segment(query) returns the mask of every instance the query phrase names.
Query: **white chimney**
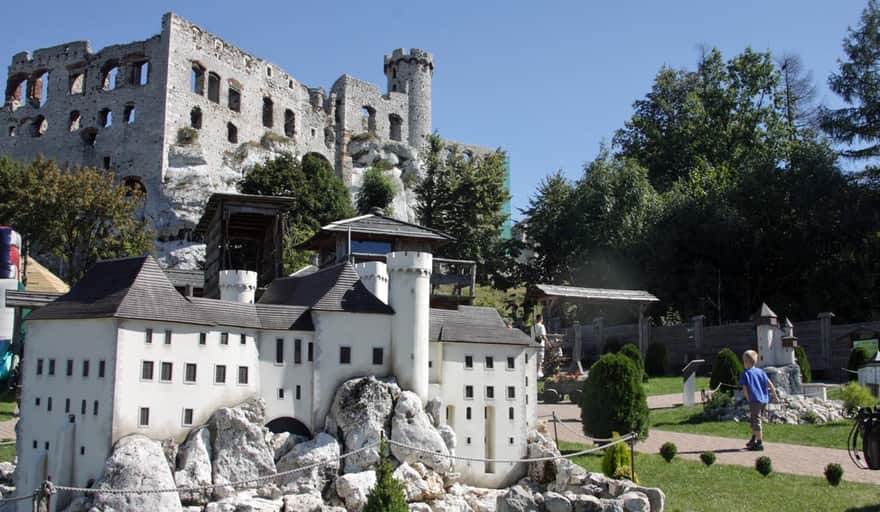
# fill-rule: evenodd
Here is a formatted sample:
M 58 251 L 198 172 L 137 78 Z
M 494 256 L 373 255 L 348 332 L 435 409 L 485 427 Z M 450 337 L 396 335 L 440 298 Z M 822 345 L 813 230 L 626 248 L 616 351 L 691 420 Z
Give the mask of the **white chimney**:
M 219 274 L 220 299 L 226 301 L 253 304 L 255 297 L 255 293 L 257 286 L 257 273 L 253 271 L 241 270 L 221 270 Z
M 384 303 L 388 304 L 388 283 L 389 279 L 386 262 L 365 262 L 355 264 L 354 267 L 365 287 Z

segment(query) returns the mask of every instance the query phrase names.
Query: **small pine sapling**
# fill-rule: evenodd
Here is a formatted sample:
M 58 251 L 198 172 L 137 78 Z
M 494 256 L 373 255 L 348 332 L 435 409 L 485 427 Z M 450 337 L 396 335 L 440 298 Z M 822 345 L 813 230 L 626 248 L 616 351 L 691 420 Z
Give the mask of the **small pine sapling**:
M 840 464 L 833 463 L 829 463 L 824 470 L 824 475 L 829 484 L 836 487 L 840 484 L 844 471 Z
M 711 466 L 716 460 L 716 454 L 711 451 L 706 451 L 700 454 L 700 458 L 703 463 L 707 466 Z
M 762 476 L 766 477 L 773 471 L 772 466 L 772 462 L 770 458 L 766 456 L 762 456 L 756 459 L 755 466 L 756 469 Z

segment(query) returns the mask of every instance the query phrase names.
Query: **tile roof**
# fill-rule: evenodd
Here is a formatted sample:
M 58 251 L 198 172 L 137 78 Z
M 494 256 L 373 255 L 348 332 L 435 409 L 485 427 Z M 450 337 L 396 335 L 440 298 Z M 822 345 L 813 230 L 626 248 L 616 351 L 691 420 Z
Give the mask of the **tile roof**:
M 342 262 L 301 277 L 284 277 L 273 280 L 259 300 L 259 304 L 269 304 L 305 307 L 320 311 L 341 311 L 359 313 L 393 314 L 393 309 L 373 295 L 361 282 L 357 273 L 349 262 Z
M 204 270 L 193 270 L 171 269 L 165 268 L 163 271 L 175 287 L 182 287 L 190 286 L 197 289 L 204 288 Z
M 196 306 L 179 294 L 151 256 L 143 256 L 101 261 L 95 264 L 71 290 L 51 303 L 29 315 L 28 320 L 102 318 L 110 317 L 147 320 L 155 320 L 205 325 L 213 323 Z
M 33 258 L 27 255 L 26 268 L 26 282 L 28 291 L 43 292 L 54 292 L 67 293 L 71 288 L 62 280 Z
M 630 290 L 614 289 L 592 288 L 543 284 L 537 284 L 530 290 L 529 295 L 543 297 L 559 297 L 574 300 L 579 300 L 587 302 L 629 302 L 644 303 L 659 302 L 658 298 L 649 292 L 641 290 Z
M 411 238 L 422 238 L 446 241 L 454 241 L 453 237 L 443 232 L 415 224 L 409 223 L 379 214 L 371 213 L 360 216 L 333 222 L 322 227 L 320 231 L 348 232 L 349 228 L 352 233 L 383 235 Z
M 500 316 L 494 308 L 469 306 L 459 306 L 458 310 L 437 309 L 433 307 L 430 311 L 430 339 L 434 341 L 524 345 L 531 345 L 532 341 L 529 336 L 517 329 L 507 327 Z

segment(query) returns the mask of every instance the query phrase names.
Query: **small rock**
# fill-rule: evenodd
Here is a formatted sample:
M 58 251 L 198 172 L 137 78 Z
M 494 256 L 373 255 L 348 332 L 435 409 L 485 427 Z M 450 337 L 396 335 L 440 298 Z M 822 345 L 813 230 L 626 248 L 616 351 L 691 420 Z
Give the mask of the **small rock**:
M 312 493 L 300 494 L 286 495 L 283 497 L 284 507 L 284 512 L 322 512 L 324 501 L 320 494 Z
M 369 491 L 375 486 L 376 480 L 376 472 L 371 470 L 357 473 L 350 473 L 342 475 L 336 480 L 336 490 L 337 494 L 345 503 L 347 509 L 354 512 L 360 512 L 366 503 Z
M 507 490 L 505 494 L 497 498 L 497 512 L 531 512 L 539 510 L 543 504 L 541 495 L 536 495 L 522 485 L 517 485 Z
M 392 421 L 391 440 L 410 446 L 417 447 L 439 454 L 434 455 L 401 447 L 396 445 L 391 445 L 391 452 L 399 461 L 411 463 L 420 462 L 433 469 L 444 471 L 450 468 L 450 458 L 442 456 L 449 453 L 447 446 L 439 433 L 433 426 L 422 408 L 422 404 L 418 395 L 409 391 L 403 391 L 400 396 L 395 407 Z
M 548 492 L 544 494 L 544 505 L 547 512 L 572 512 L 572 505 L 569 499 L 560 494 L 552 492 Z

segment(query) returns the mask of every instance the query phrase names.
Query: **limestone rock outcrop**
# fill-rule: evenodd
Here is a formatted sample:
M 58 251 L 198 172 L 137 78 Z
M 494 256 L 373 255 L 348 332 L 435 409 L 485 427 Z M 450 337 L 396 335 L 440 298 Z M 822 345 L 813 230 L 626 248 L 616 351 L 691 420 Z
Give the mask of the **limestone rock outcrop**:
M 418 448 L 443 455 L 435 455 L 395 445 L 391 445 L 391 453 L 400 461 L 412 464 L 419 462 L 432 469 L 442 471 L 448 471 L 451 465 L 449 457 L 442 457 L 449 453 L 446 442 L 432 424 L 430 419 L 423 409 L 420 398 L 415 393 L 408 391 L 403 391 L 400 396 L 395 407 L 391 428 L 391 440 L 409 446 Z
M 320 432 L 312 440 L 297 444 L 276 463 L 278 473 L 314 464 L 323 463 L 320 465 L 277 480 L 285 494 L 292 493 L 313 493 L 322 494 L 328 486 L 333 484 L 339 471 L 339 463 L 340 447 L 336 439 L 328 434 Z
M 336 480 L 336 493 L 344 502 L 348 511 L 355 512 L 360 512 L 366 503 L 369 492 L 376 483 L 376 472 L 372 470 L 355 473 L 348 473 L 341 476 Z
M 105 463 L 101 476 L 95 484 L 95 488 L 125 488 L 168 489 L 176 486 L 160 443 L 138 434 L 120 438 L 115 445 L 112 453 Z M 95 494 L 92 510 L 103 512 L 138 512 L 148 510 L 159 510 L 173 512 L 183 510 L 177 493 L 151 493 L 149 494 Z
M 212 476 L 212 450 L 210 430 L 206 427 L 201 427 L 192 431 L 183 444 L 179 448 L 177 458 L 177 469 L 174 474 L 174 480 L 177 486 L 186 487 L 209 485 L 213 483 Z M 181 501 L 188 505 L 203 505 L 209 501 L 211 493 L 204 491 L 181 493 Z
M 232 408 L 226 407 L 216 410 L 207 424 L 212 433 L 213 441 L 212 475 L 214 484 L 221 484 L 242 480 L 246 480 L 275 473 L 274 453 L 265 442 L 264 412 L 266 407 L 261 399 L 254 399 Z M 218 497 L 224 497 L 228 492 L 222 488 L 216 488 L 214 494 Z

